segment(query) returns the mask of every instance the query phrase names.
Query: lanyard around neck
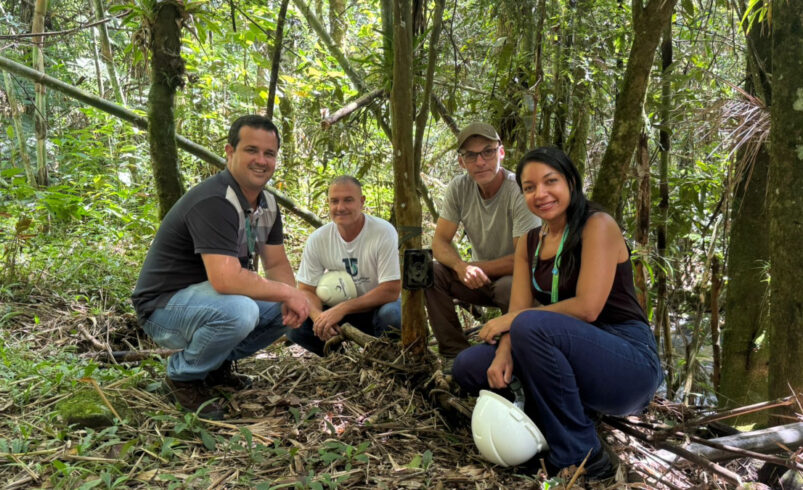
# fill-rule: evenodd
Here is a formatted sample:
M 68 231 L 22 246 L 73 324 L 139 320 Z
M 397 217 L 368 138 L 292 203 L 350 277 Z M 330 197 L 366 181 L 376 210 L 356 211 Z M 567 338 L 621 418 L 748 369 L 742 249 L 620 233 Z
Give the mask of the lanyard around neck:
M 556 303 L 558 299 L 559 269 L 560 263 L 562 256 L 562 251 L 568 232 L 568 226 L 566 226 L 563 233 L 554 261 L 552 271 L 551 303 Z M 538 263 L 540 259 L 539 255 L 542 242 L 546 235 L 544 232 L 539 240 L 534 256 L 532 271 L 532 282 L 537 291 L 543 293 L 547 293 L 540 288 L 536 280 L 535 273 Z
M 251 222 L 251 217 L 252 213 L 250 209 L 245 212 L 245 226 L 247 239 L 248 255 L 248 269 L 253 271 L 255 268 L 255 257 L 256 239 L 253 232 Z

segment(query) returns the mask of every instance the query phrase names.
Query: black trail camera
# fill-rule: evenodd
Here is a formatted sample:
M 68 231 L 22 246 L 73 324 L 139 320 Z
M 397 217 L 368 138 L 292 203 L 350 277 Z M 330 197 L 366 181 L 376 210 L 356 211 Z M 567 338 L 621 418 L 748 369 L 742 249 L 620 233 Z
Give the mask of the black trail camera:
M 403 274 L 403 288 L 407 290 L 412 290 L 425 289 L 430 287 L 434 284 L 433 259 L 432 249 L 409 249 L 404 251 Z

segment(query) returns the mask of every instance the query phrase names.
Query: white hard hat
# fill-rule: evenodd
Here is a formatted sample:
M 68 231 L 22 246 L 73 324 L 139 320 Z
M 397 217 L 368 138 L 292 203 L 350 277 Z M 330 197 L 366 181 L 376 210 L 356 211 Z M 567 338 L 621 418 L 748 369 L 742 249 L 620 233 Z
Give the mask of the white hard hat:
M 505 467 L 518 465 L 532 458 L 535 454 L 548 448 L 545 438 L 533 422 L 524 412 L 502 396 L 487 390 L 481 390 L 472 415 L 472 431 L 475 444 L 484 458 L 492 462 Z
M 349 299 L 353 299 L 357 297 L 357 290 L 351 275 L 345 271 L 329 271 L 322 276 L 318 283 L 316 290 L 316 294 L 326 306 L 333 306 Z

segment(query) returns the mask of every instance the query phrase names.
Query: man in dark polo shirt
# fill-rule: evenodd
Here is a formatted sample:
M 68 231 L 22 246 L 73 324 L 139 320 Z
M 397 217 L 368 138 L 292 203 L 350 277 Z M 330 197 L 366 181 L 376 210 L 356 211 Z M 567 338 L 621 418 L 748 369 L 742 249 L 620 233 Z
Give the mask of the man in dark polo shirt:
M 189 190 L 166 215 L 149 250 L 132 297 L 139 320 L 145 331 L 160 346 L 182 350 L 169 357 L 165 382 L 183 409 L 198 411 L 203 418 L 221 419 L 226 410 L 216 401 L 200 406 L 216 397 L 211 387 L 219 385 L 243 390 L 251 380 L 232 371 L 232 362 L 253 354 L 278 339 L 289 328 L 298 328 L 309 314 L 308 299 L 295 286 L 295 279 L 284 248 L 281 214 L 273 196 L 263 190 L 275 171 L 280 139 L 276 126 L 266 117 L 253 115 L 240 117 L 231 126 L 226 147 L 227 168 Z M 259 259 L 263 262 L 266 278 L 257 273 Z

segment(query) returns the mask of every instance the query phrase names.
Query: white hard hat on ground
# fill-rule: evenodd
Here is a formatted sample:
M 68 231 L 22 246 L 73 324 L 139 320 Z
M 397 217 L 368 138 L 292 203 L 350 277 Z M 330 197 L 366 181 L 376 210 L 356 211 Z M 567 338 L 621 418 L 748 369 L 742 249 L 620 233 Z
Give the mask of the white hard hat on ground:
M 316 288 L 316 294 L 326 306 L 333 306 L 349 299 L 353 299 L 357 297 L 357 292 L 356 287 L 350 274 L 345 271 L 329 271 L 321 277 Z
M 492 462 L 505 467 L 518 465 L 529 460 L 537 453 L 547 449 L 548 445 L 543 435 L 530 418 L 520 409 L 503 397 L 491 391 L 481 390 L 472 415 L 472 431 L 475 444 L 484 458 Z

